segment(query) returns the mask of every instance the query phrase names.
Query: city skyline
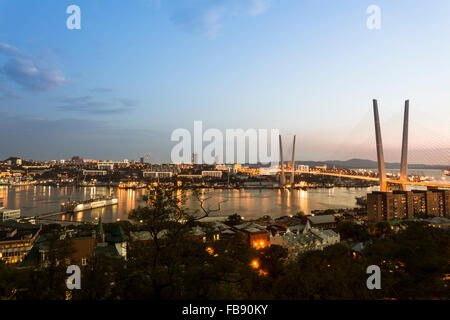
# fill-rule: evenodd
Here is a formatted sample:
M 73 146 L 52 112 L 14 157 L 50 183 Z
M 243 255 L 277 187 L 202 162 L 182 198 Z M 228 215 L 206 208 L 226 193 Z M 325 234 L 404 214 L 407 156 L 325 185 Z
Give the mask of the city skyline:
M 139 159 L 149 151 L 154 162 L 169 162 L 172 145 L 170 133 L 177 128 L 192 130 L 194 120 L 202 120 L 207 128 L 227 129 L 278 128 L 283 135 L 297 135 L 296 160 L 345 160 L 353 158 L 376 159 L 371 108 L 371 99 L 378 98 L 386 162 L 400 162 L 401 123 L 404 99 L 411 100 L 410 163 L 449 165 L 450 161 L 450 140 L 448 127 L 450 94 L 444 85 L 450 81 L 449 44 L 442 40 L 450 31 L 450 22 L 446 20 L 450 7 L 447 1 L 437 1 L 432 4 L 378 1 L 382 14 L 381 30 L 367 30 L 366 25 L 368 0 L 356 5 L 349 0 L 334 4 L 306 1 L 193 1 L 175 4 L 164 1 L 137 1 L 126 5 L 118 1 L 77 1 L 82 13 L 82 30 L 67 30 L 66 25 L 68 1 L 32 3 L 25 5 L 13 1 L 3 0 L 0 4 L 0 131 L 2 138 L 0 153 L 2 159 L 14 156 L 39 160 L 66 159 L 76 155 L 86 158 L 111 159 Z

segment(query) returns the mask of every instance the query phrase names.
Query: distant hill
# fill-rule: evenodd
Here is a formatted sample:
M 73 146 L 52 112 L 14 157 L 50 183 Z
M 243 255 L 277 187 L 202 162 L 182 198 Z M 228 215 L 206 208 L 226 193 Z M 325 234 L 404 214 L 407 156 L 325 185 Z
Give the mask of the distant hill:
M 364 169 L 377 169 L 377 162 L 372 160 L 364 159 L 352 159 L 344 161 L 337 160 L 315 161 L 296 161 L 297 164 L 307 165 L 311 167 L 325 164 L 329 167 L 346 168 L 350 168 L 355 169 L 359 168 Z M 448 166 L 440 165 L 413 164 L 409 164 L 408 167 L 410 169 L 446 169 Z M 387 169 L 400 169 L 400 163 L 389 163 L 385 163 Z

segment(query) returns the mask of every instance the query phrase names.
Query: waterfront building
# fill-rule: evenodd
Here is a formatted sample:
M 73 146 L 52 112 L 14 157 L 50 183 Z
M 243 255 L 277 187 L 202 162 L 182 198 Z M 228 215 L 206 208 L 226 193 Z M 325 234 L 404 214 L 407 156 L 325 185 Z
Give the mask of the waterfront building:
M 207 177 L 216 178 L 221 178 L 223 173 L 222 171 L 202 171 L 201 175 L 202 175 L 203 178 Z
M 97 166 L 98 169 L 101 170 L 108 170 L 112 171 L 116 167 L 120 168 L 129 167 L 130 165 L 129 161 L 126 158 L 123 162 L 119 161 L 98 161 Z
M 427 190 L 399 191 L 387 192 L 376 191 L 367 195 L 367 208 L 368 220 L 371 222 L 378 222 L 395 220 L 400 219 L 412 219 L 423 214 L 439 217 L 450 217 L 450 191 L 430 188 Z
M 202 177 L 202 175 L 200 174 L 179 174 L 177 177 L 181 179 L 201 179 Z
M 148 171 L 144 171 L 143 173 L 143 177 L 146 178 L 159 178 L 161 179 L 166 178 L 170 178 L 174 175 L 173 174 L 172 172 L 162 172 Z
M 107 175 L 107 171 L 105 170 L 87 170 L 85 169 L 82 171 L 83 175 L 93 176 L 102 175 L 102 176 Z
M 20 166 L 22 165 L 22 159 L 17 157 L 11 157 L 6 160 L 6 161 L 9 166 L 13 165 Z
M 228 168 L 225 164 L 216 164 L 215 167 L 216 170 L 224 171 L 228 171 L 229 170 L 229 166 Z
M 242 164 L 233 164 L 232 167 L 232 173 L 236 174 L 237 173 L 242 169 Z
M 112 171 L 114 168 L 114 163 L 110 162 L 98 162 L 97 167 L 100 170 L 107 170 Z
M 0 207 L 0 222 L 8 220 L 15 220 L 19 219 L 21 214 L 21 210 L 20 209 L 10 210 L 12 209 L 7 209 L 3 207 Z

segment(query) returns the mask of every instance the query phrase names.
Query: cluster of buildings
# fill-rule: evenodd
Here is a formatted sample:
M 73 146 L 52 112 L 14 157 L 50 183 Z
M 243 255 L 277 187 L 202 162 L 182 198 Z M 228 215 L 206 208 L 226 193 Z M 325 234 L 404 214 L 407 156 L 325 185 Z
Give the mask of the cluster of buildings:
M 395 220 L 400 219 L 411 219 L 419 217 L 422 215 L 428 215 L 438 217 L 445 217 L 450 218 L 450 190 L 429 188 L 426 190 L 420 190 L 406 191 L 400 190 L 389 192 L 383 192 L 379 191 L 373 192 L 367 195 L 367 213 L 369 222 L 378 222 Z
M 294 233 L 289 231 L 281 235 L 278 234 L 272 237 L 271 242 L 273 244 L 277 244 L 287 248 L 291 259 L 306 251 L 315 250 L 322 250 L 326 247 L 340 242 L 340 235 L 334 231 L 329 229 L 324 229 L 312 228 L 308 220 L 306 225 L 300 233 Z
M 326 247 L 340 242 L 340 235 L 334 231 L 337 223 L 334 215 L 325 215 L 321 216 L 305 216 L 301 218 L 285 216 L 274 220 L 266 219 L 242 223 L 230 226 L 218 221 L 207 222 L 202 226 L 198 226 L 193 229 L 191 233 L 191 238 L 207 243 L 221 240 L 225 241 L 238 238 L 243 240 L 247 245 L 258 250 L 269 247 L 274 244 L 285 247 L 288 251 L 290 257 L 294 257 L 308 250 L 322 250 Z M 151 241 L 152 237 L 148 231 L 130 232 L 130 244 L 140 241 Z M 162 232 L 157 236 L 161 239 L 164 239 L 166 233 Z
M 268 219 L 242 223 L 237 225 L 229 226 L 219 222 L 214 223 L 215 232 L 214 240 L 223 239 L 229 239 L 238 235 L 243 236 L 244 241 L 250 246 L 256 249 L 263 249 L 275 244 L 285 247 L 288 251 L 290 257 L 294 257 L 308 250 L 322 250 L 326 247 L 340 242 L 340 235 L 335 232 L 337 221 L 333 215 L 321 215 L 315 216 L 292 217 L 286 216 L 274 220 Z M 200 231 L 197 231 L 197 235 L 203 237 L 203 241 L 206 241 L 206 235 Z
M 18 223 L 12 220 L 8 220 L 0 224 L 0 260 L 8 264 L 14 264 L 21 263 L 26 255 L 30 252 L 39 236 L 41 231 L 42 226 L 39 226 L 30 224 Z
M 96 229 L 91 232 L 83 232 L 72 229 L 62 231 L 56 235 L 52 233 L 46 233 L 42 234 L 42 226 L 26 223 L 17 223 L 13 221 L 9 221 L 0 225 L 0 259 L 8 264 L 15 264 L 21 268 L 34 267 L 46 267 L 51 262 L 49 253 L 53 245 L 57 246 L 56 242 L 65 242 L 70 251 L 68 261 L 63 261 L 68 264 L 74 264 L 80 266 L 87 266 L 95 256 L 104 255 L 126 259 L 127 255 L 128 237 L 119 224 L 116 228 L 108 237 L 106 237 L 101 219 Z

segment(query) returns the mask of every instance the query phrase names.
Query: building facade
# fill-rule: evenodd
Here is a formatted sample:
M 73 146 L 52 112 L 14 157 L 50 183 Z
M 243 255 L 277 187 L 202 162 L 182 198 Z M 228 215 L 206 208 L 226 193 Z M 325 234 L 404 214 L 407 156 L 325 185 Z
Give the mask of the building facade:
M 26 255 L 32 248 L 36 240 L 39 236 L 41 228 L 34 225 L 14 223 L 0 226 L 0 260 L 4 261 L 5 263 L 12 264 L 20 263 Z
M 21 210 L 19 209 L 7 209 L 3 207 L 0 207 L 0 222 L 2 222 L 8 220 L 16 220 L 20 218 L 21 214 Z
M 378 222 L 395 220 L 400 219 L 412 219 L 421 215 L 429 215 L 439 217 L 450 217 L 450 190 L 431 189 L 425 190 L 402 191 L 384 192 L 375 191 L 367 195 L 367 213 L 369 222 Z

